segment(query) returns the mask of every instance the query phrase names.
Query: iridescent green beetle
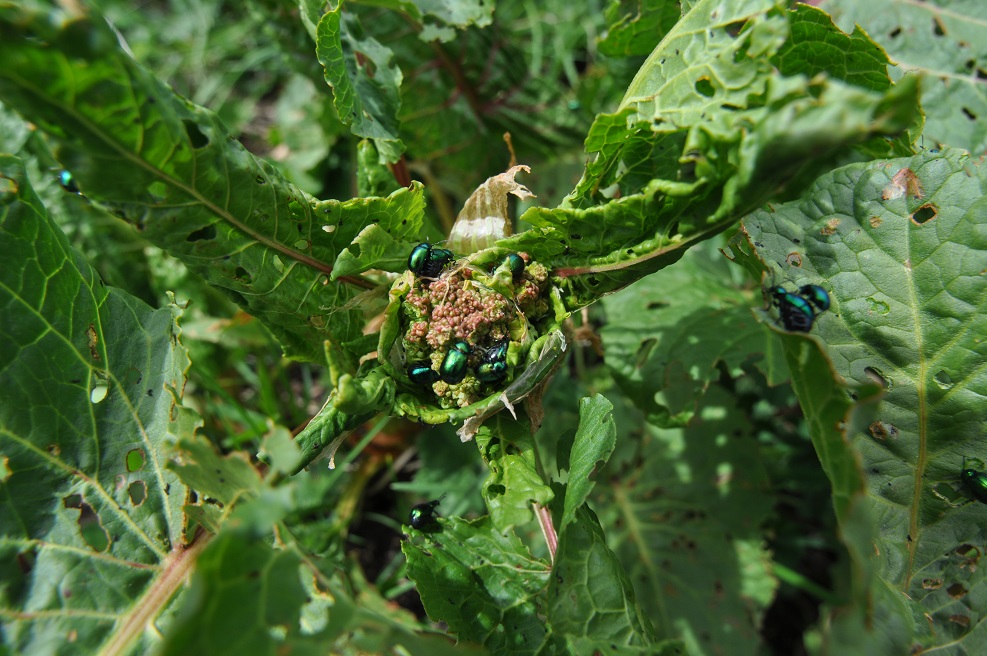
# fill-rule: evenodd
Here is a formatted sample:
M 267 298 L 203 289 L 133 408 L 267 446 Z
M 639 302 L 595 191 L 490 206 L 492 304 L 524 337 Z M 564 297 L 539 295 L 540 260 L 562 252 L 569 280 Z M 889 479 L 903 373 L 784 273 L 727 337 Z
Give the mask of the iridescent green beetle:
M 437 525 L 435 509 L 439 504 L 442 498 L 431 501 L 415 505 L 411 510 L 409 514 L 409 525 L 416 530 L 424 530 L 433 528 Z
M 430 363 L 426 362 L 413 363 L 408 366 L 407 371 L 410 380 L 415 384 L 424 386 L 429 385 L 439 380 L 440 376 L 439 373 L 432 369 Z
M 506 339 L 486 352 L 483 358 L 483 362 L 476 368 L 476 378 L 483 382 L 494 382 L 504 377 L 507 372 L 507 365 L 506 360 L 509 343 Z
M 786 330 L 796 332 L 808 332 L 813 325 L 816 315 L 815 311 L 809 301 L 799 295 L 789 292 L 784 287 L 776 286 L 769 290 L 774 305 L 778 308 L 780 320 Z
M 820 286 L 811 284 L 800 287 L 797 294 L 814 305 L 819 312 L 828 310 L 830 306 L 830 297 L 827 291 Z
M 441 270 L 455 258 L 454 254 L 450 250 L 434 247 L 426 242 L 415 247 L 409 256 L 408 263 L 408 268 L 417 275 L 422 277 L 433 278 L 437 277 Z
M 520 280 L 524 272 L 526 264 L 525 260 L 521 256 L 516 253 L 510 253 L 505 257 L 505 261 L 507 262 L 512 274 L 512 278 L 515 284 Z
M 62 169 L 58 175 L 58 181 L 65 191 L 76 194 L 82 194 L 76 184 L 72 175 L 69 171 Z
M 971 468 L 966 468 L 966 458 L 964 458 L 962 466 L 960 479 L 962 485 L 965 489 L 974 499 L 983 503 L 987 504 L 987 473 L 978 471 Z
M 451 345 L 440 366 L 439 373 L 441 380 L 449 384 L 456 384 L 462 381 L 465 377 L 467 373 L 469 355 L 471 354 L 471 348 L 469 344 L 462 340 L 456 340 Z

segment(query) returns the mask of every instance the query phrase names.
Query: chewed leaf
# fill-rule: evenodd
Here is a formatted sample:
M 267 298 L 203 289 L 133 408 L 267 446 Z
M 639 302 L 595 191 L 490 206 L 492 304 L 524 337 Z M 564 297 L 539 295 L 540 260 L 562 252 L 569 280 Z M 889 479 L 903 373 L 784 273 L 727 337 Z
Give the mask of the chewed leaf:
M 173 305 L 156 310 L 116 289 L 108 288 L 70 245 L 37 199 L 18 159 L 2 155 L 0 165 L 0 313 L 19 318 L 0 327 L 0 457 L 4 503 L 0 505 L 0 561 L 2 565 L 4 643 L 18 654 L 50 650 L 51 635 L 74 636 L 73 649 L 92 654 L 111 645 L 133 644 L 138 651 L 151 651 L 155 640 L 138 618 L 155 619 L 178 588 L 199 547 L 185 544 L 183 508 L 188 490 L 166 466 L 168 444 L 192 433 L 198 419 L 180 403 L 189 359 L 179 342 L 181 310 Z
M 347 19 L 343 11 L 344 3 L 340 2 L 336 8 L 325 13 L 319 22 L 317 30 L 317 55 L 324 68 L 326 81 L 333 90 L 334 104 L 341 120 L 349 125 L 355 135 L 373 139 L 382 158 L 388 162 L 396 162 L 405 148 L 399 137 L 398 113 L 400 109 L 400 89 L 402 74 L 399 68 L 391 62 L 393 52 L 372 37 L 360 39 L 352 29 L 348 29 Z
M 728 3 L 700 0 L 669 32 L 638 72 L 618 110 L 598 116 L 587 137 L 586 150 L 595 153 L 577 186 L 558 209 L 532 208 L 521 217 L 535 228 L 500 242 L 498 246 L 521 250 L 554 267 L 568 309 L 576 309 L 672 263 L 690 246 L 714 235 L 773 196 L 796 193 L 827 167 L 849 156 L 854 145 L 863 144 L 889 152 L 901 145 L 872 138 L 899 135 L 911 126 L 918 111 L 916 81 L 908 77 L 894 87 L 887 82 L 886 59 L 875 56 L 876 46 L 852 40 L 853 68 L 832 57 L 828 40 L 849 39 L 812 9 L 784 10 L 765 0 Z
M 895 0 L 878 0 L 864 3 L 853 0 L 827 0 L 819 5 L 843 28 L 849 30 L 859 26 L 880 43 L 897 65 L 891 72 L 895 79 L 907 72 L 922 74 L 922 104 L 925 115 L 924 138 L 925 145 L 946 144 L 979 153 L 987 147 L 987 94 L 985 88 L 987 73 L 987 53 L 979 45 L 987 41 L 987 4 L 975 0 L 964 2 L 899 2 Z
M 190 103 L 144 69 L 122 48 L 115 32 L 100 17 L 72 16 L 8 5 L 0 8 L 0 58 L 9 63 L 0 70 L 0 94 L 4 104 L 19 111 L 58 143 L 58 156 L 88 198 L 138 227 L 144 238 L 178 258 L 270 329 L 290 356 L 315 361 L 324 360 L 322 344 L 327 337 L 347 348 L 354 363 L 362 354 L 362 308 L 341 310 L 355 295 L 376 285 L 360 277 L 338 276 L 339 284 L 329 284 L 333 261 L 377 214 L 393 214 L 392 206 L 406 208 L 415 191 L 379 198 L 318 202 L 304 194 L 267 163 L 254 157 L 232 138 L 216 115 Z M 346 312 L 345 320 L 327 322 L 326 316 Z
M 987 394 L 983 344 L 987 343 L 987 280 L 984 276 L 987 248 L 986 168 L 963 151 L 947 150 L 908 158 L 850 165 L 820 178 L 803 200 L 756 213 L 745 219 L 746 241 L 788 287 L 817 283 L 829 290 L 833 305 L 817 319 L 813 332 L 826 344 L 837 373 L 849 381 L 881 385 L 886 393 L 876 419 L 851 437 L 865 473 L 868 506 L 880 530 L 875 546 L 887 565 L 882 573 L 885 583 L 914 601 L 914 612 L 930 616 L 934 630 L 917 638 L 928 648 L 948 642 L 975 644 L 974 629 L 987 614 L 981 594 L 987 579 L 977 568 L 964 568 L 957 550 L 984 542 L 987 508 L 978 502 L 961 507 L 960 473 L 965 458 L 984 458 L 984 417 L 977 411 Z M 924 585 L 929 578 L 949 582 L 940 589 Z M 951 596 L 945 588 L 961 585 L 965 593 Z M 959 613 L 971 620 L 960 624 L 950 619 Z

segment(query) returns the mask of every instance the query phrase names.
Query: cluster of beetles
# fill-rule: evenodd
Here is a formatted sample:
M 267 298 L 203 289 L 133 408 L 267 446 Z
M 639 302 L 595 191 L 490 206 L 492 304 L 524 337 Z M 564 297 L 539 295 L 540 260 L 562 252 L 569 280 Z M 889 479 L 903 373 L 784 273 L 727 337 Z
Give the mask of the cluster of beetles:
M 463 340 L 456 340 L 451 345 L 440 366 L 438 371 L 431 368 L 431 362 L 409 363 L 407 372 L 410 379 L 414 384 L 429 385 L 440 380 L 450 385 L 460 383 L 468 373 L 468 360 L 473 350 L 470 344 Z M 428 243 L 421 243 L 413 249 L 408 260 L 408 268 L 419 277 L 434 278 L 441 274 L 442 269 L 455 259 L 452 251 L 434 246 Z M 496 382 L 507 374 L 507 356 L 509 341 L 504 340 L 482 353 L 481 363 L 475 368 L 474 375 L 480 382 Z M 515 253 L 509 253 L 505 258 L 516 283 L 521 277 L 525 268 L 525 260 Z

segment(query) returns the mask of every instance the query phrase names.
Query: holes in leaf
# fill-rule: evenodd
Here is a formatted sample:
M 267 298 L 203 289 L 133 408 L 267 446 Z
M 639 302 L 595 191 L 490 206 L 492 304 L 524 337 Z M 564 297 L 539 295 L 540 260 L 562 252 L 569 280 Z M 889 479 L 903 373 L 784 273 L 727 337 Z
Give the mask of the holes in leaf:
M 138 507 L 147 499 L 147 484 L 143 481 L 133 481 L 128 487 L 128 495 L 132 504 L 136 507 Z
M 945 36 L 946 34 L 945 26 L 943 24 L 941 20 L 938 16 L 933 16 L 933 31 L 934 35 L 938 37 Z
M 943 370 L 939 370 L 934 376 L 934 380 L 941 389 L 946 390 L 952 388 L 954 384 L 950 376 Z
M 189 234 L 187 238 L 187 242 L 194 242 L 202 240 L 213 240 L 216 236 L 216 228 L 212 225 L 208 225 Z
M 142 380 L 142 375 L 140 371 L 135 367 L 130 367 L 126 373 L 126 381 L 128 385 L 135 386 L 139 385 Z
M 148 185 L 147 190 L 148 194 L 153 202 L 160 203 L 167 199 L 168 186 L 163 182 L 157 181 Z
M 922 583 L 923 588 L 929 590 L 933 590 L 941 588 L 944 582 L 940 579 L 924 579 Z
M 65 508 L 79 510 L 80 514 L 78 524 L 81 536 L 89 547 L 98 552 L 106 551 L 110 544 L 110 536 L 102 525 L 99 517 L 90 505 L 84 501 L 81 495 L 73 494 L 63 498 L 63 504 Z
M 252 284 L 252 277 L 248 271 L 244 268 L 240 266 L 237 266 L 234 272 L 234 277 L 237 281 L 242 282 L 248 285 Z
M 954 583 L 947 588 L 947 593 L 954 599 L 960 599 L 964 597 L 969 591 L 960 583 Z
M 30 550 L 18 553 L 16 557 L 18 568 L 22 574 L 26 576 L 32 572 L 37 558 L 36 550 L 30 548 Z
M 735 38 L 740 35 L 746 25 L 746 21 L 736 21 L 728 24 L 723 28 L 730 37 Z
M 502 496 L 506 493 L 506 487 L 502 485 L 496 484 L 488 487 L 487 492 L 488 498 L 493 498 L 497 497 Z
M 94 404 L 99 404 L 108 396 L 108 384 L 105 382 L 97 382 L 92 389 L 90 393 L 90 401 Z
M 791 252 L 786 257 L 786 262 L 789 266 L 801 268 L 802 264 L 802 259 L 801 255 L 797 252 Z
M 6 202 L 9 200 L 3 197 L 7 196 L 14 196 L 17 194 L 19 187 L 16 181 L 5 176 L 0 175 L 0 198 Z M 14 200 L 11 197 L 9 201 Z
M 918 225 L 921 225 L 937 217 L 937 208 L 928 204 L 921 207 L 913 213 L 911 217 L 912 221 Z
M 954 614 L 949 616 L 949 621 L 965 628 L 969 626 L 970 622 L 970 618 L 967 616 L 959 614 Z
M 873 438 L 880 440 L 896 439 L 898 435 L 898 429 L 894 426 L 881 421 L 875 421 L 869 426 L 869 430 Z
M 715 95 L 715 89 L 708 77 L 703 76 L 696 81 L 694 86 L 696 91 L 701 95 L 708 98 Z
M 642 341 L 637 351 L 635 358 L 635 368 L 639 368 L 643 367 L 657 343 L 656 338 L 649 338 Z
M 144 451 L 141 449 L 133 449 L 126 454 L 126 470 L 131 473 L 140 471 L 146 463 L 146 457 Z
M 262 185 L 266 184 L 266 179 L 261 175 L 257 175 L 259 176 L 256 176 L 255 180 L 257 184 Z
M 272 258 L 272 264 L 275 269 L 278 273 L 283 273 L 285 266 L 283 262 L 279 256 L 275 255 Z
M 209 144 L 209 139 L 199 128 L 194 122 L 186 119 L 183 123 L 190 142 L 193 148 L 198 149 L 205 147 Z
M 883 301 L 878 300 L 872 297 L 868 297 L 867 300 L 870 312 L 872 313 L 884 315 L 888 314 L 890 310 L 889 304 Z
M 869 378 L 883 387 L 886 391 L 890 391 L 893 387 L 893 380 L 883 374 L 879 369 L 869 366 L 864 368 L 863 373 Z
M 90 323 L 87 329 L 87 340 L 91 356 L 94 361 L 99 361 L 101 358 L 98 349 L 98 336 L 94 324 Z

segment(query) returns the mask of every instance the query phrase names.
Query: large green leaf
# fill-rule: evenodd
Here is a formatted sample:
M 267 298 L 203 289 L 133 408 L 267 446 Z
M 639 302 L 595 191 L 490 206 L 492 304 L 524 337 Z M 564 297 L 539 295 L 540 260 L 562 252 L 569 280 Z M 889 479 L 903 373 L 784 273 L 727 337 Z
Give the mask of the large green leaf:
M 756 322 L 749 312 L 750 295 L 739 291 L 729 263 L 713 248 L 703 245 L 690 250 L 682 260 L 658 276 L 651 276 L 603 300 L 608 322 L 600 331 L 609 366 L 625 394 L 648 416 L 649 422 L 656 425 L 685 424 L 693 417 L 704 390 L 721 376 L 721 365 L 733 376 L 740 375 L 745 364 L 752 363 L 763 368 L 771 384 L 777 384 L 789 378 L 780 347 L 765 328 Z
M 553 264 L 570 309 L 585 305 L 677 260 L 687 247 L 722 230 L 773 196 L 795 193 L 833 162 L 851 157 L 850 147 L 881 135 L 898 135 L 912 124 L 917 111 L 915 79 L 906 78 L 890 89 L 880 50 L 845 37 L 812 8 L 783 11 L 767 0 L 726 3 L 701 0 L 672 28 L 639 71 L 616 112 L 598 116 L 586 140 L 586 151 L 597 153 L 576 188 L 559 209 L 532 208 L 521 217 L 535 228 L 500 243 L 506 247 L 529 252 L 539 261 Z M 860 56 L 846 61 L 832 58 L 833 42 L 844 38 Z M 903 149 L 902 143 L 871 142 L 870 148 Z
M 757 652 L 761 615 L 773 596 L 776 585 L 760 529 L 773 503 L 753 427 L 733 398 L 716 385 L 702 398 L 693 421 L 685 428 L 664 429 L 648 425 L 622 425 L 622 433 L 635 441 L 601 473 L 611 485 L 598 488 L 594 500 L 602 521 L 608 528 L 609 543 L 627 568 L 641 606 L 661 634 L 683 638 L 690 654 L 722 653 L 741 654 Z M 659 381 L 653 381 L 648 388 L 654 390 Z
M 128 649 L 148 650 L 156 643 L 154 624 L 182 583 L 204 540 L 189 541 L 185 533 L 186 488 L 165 465 L 168 444 L 191 433 L 197 418 L 180 404 L 189 360 L 178 340 L 180 309 L 173 305 L 157 310 L 105 284 L 69 245 L 35 195 L 19 161 L 7 155 L 0 158 L 0 300 L 4 320 L 0 332 L 0 494 L 1 610 L 4 644 L 14 653 L 92 653 Z
M 926 118 L 925 131 L 926 145 L 946 144 L 979 153 L 987 148 L 987 21 L 987 4 L 979 0 L 932 0 L 920 2 L 905 0 L 876 0 L 872 2 L 858 2 L 854 0 L 825 0 L 819 5 L 831 14 L 836 22 L 847 29 L 859 24 L 882 46 L 899 66 L 891 71 L 895 79 L 910 70 L 922 73 L 922 103 Z
M 270 165 L 253 157 L 229 135 L 215 115 L 180 98 L 127 55 L 113 32 L 100 18 L 7 7 L 0 8 L 0 55 L 7 64 L 0 71 L 0 97 L 57 140 L 59 160 L 73 173 L 84 195 L 137 226 L 145 238 L 169 252 L 260 320 L 276 335 L 290 356 L 321 361 L 324 339 L 347 347 L 353 361 L 372 347 L 361 335 L 369 305 L 347 304 L 361 291 L 376 285 L 360 277 L 341 277 L 338 284 L 328 284 L 334 260 L 362 229 L 382 216 L 399 215 L 412 232 L 421 227 L 421 186 L 399 190 L 389 199 L 378 198 L 317 202 L 290 184 Z
M 987 392 L 983 345 L 987 339 L 987 279 L 984 274 L 987 257 L 987 172 L 977 159 L 952 148 L 939 153 L 926 152 L 910 158 L 851 165 L 821 177 L 803 200 L 758 212 L 745 219 L 746 240 L 769 265 L 778 283 L 790 288 L 811 282 L 828 287 L 834 305 L 819 317 L 813 330 L 826 345 L 837 374 L 850 381 L 880 383 L 886 392 L 876 420 L 849 435 L 866 485 L 866 511 L 878 529 L 871 552 L 879 555 L 879 575 L 909 611 L 901 609 L 886 622 L 909 624 L 918 644 L 925 648 L 949 645 L 950 653 L 978 653 L 983 644 L 979 629 L 986 614 L 984 573 L 968 565 L 970 553 L 984 544 L 987 509 L 980 503 L 963 504 L 958 478 L 965 457 L 984 461 L 982 404 Z M 840 499 L 838 483 L 847 473 L 827 468 L 836 496 L 837 515 L 846 530 L 854 499 Z M 930 618 L 912 624 L 902 613 Z M 762 263 L 749 267 L 759 276 Z M 797 388 L 810 382 L 796 377 Z M 861 547 L 861 558 L 868 558 L 868 548 Z M 806 407 L 811 426 L 815 413 Z
M 442 526 L 423 544 L 413 540 L 402 543 L 402 550 L 408 558 L 408 575 L 416 584 L 427 612 L 433 620 L 446 622 L 452 631 L 463 639 L 484 644 L 493 654 L 537 654 L 543 645 L 548 631 L 543 618 L 545 601 L 542 596 L 551 572 L 546 564 L 533 558 L 514 533 L 502 534 L 487 517 L 470 522 L 454 518 L 440 521 Z

